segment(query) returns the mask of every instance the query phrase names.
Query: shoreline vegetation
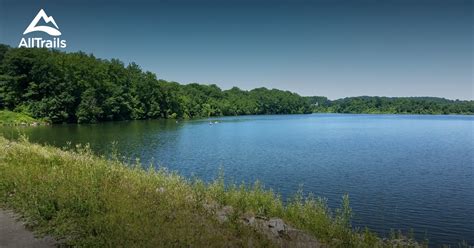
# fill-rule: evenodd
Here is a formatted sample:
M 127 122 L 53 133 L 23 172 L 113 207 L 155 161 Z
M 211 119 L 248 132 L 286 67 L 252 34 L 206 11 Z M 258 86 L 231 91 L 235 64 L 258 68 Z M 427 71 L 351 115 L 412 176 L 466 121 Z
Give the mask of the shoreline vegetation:
M 27 115 L 22 113 L 18 113 L 10 111 L 4 110 L 0 110 L 0 126 L 34 126 L 45 125 L 49 125 L 49 123 L 43 120 L 33 118 Z
M 25 137 L 17 141 L 10 141 L 0 136 L 0 191 L 0 207 L 13 210 L 22 215 L 28 224 L 39 234 L 52 236 L 65 245 L 104 247 L 166 247 L 170 246 L 249 247 L 292 247 L 298 242 L 299 247 L 428 247 L 427 242 L 420 243 L 405 235 L 395 232 L 388 238 L 381 238 L 367 229 L 361 230 L 351 227 L 351 212 L 348 195 L 342 197 L 341 207 L 333 211 L 327 207 L 326 200 L 310 196 L 303 196 L 301 191 L 285 204 L 280 197 L 257 182 L 253 185 L 226 185 L 222 176 L 209 184 L 197 179 L 186 179 L 165 169 L 144 168 L 138 161 L 134 164 L 124 164 L 117 158 L 107 159 L 94 155 L 88 147 L 79 145 L 73 148 L 63 149 L 29 143 Z
M 208 85 L 194 83 L 185 85 L 158 79 L 156 74 L 143 70 L 135 63 L 126 64 L 116 59 L 106 60 L 81 52 L 70 53 L 38 48 L 14 48 L 0 44 L 0 110 L 11 111 L 50 123 L 93 123 L 107 121 L 149 119 L 165 118 L 176 119 L 204 118 L 214 116 L 256 115 L 271 114 L 347 113 L 402 114 L 474 114 L 474 101 L 454 100 L 432 97 L 349 97 L 332 101 L 322 96 L 304 97 L 292 92 L 261 87 L 251 90 L 242 90 L 236 87 L 224 91 L 214 84 Z

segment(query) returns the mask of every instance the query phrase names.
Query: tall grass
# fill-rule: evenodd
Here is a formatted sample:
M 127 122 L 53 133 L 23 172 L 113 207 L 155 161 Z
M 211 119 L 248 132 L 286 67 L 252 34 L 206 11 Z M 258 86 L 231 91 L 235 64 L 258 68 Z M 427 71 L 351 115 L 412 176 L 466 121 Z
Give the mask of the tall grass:
M 25 114 L 4 110 L 0 110 L 0 125 L 29 125 L 35 123 L 44 123 L 44 121 L 41 121 L 33 118 Z
M 13 209 L 22 214 L 31 225 L 40 233 L 51 234 L 68 245 L 94 247 L 235 247 L 269 247 L 273 246 L 270 240 L 252 228 L 241 223 L 238 216 L 249 213 L 257 216 L 281 218 L 294 227 L 307 231 L 322 242 L 335 247 L 394 247 L 390 242 L 384 242 L 370 231 L 354 231 L 350 224 L 351 214 L 348 196 L 343 196 L 341 208 L 333 211 L 328 208 L 325 200 L 311 196 L 305 198 L 300 191 L 290 202 L 284 204 L 280 197 L 271 191 L 264 189 L 258 182 L 253 185 L 226 185 L 222 177 L 209 184 L 197 179 L 188 180 L 165 169 L 156 170 L 152 168 L 145 170 L 139 162 L 129 165 L 120 162 L 116 159 L 109 160 L 93 155 L 87 147 L 78 146 L 72 151 L 67 151 L 56 148 L 31 144 L 27 140 L 13 141 L 0 137 L 0 203 L 3 207 Z M 234 210 L 234 217 L 225 222 L 219 222 L 212 213 L 205 208 L 206 204 L 214 204 L 220 206 L 232 206 Z

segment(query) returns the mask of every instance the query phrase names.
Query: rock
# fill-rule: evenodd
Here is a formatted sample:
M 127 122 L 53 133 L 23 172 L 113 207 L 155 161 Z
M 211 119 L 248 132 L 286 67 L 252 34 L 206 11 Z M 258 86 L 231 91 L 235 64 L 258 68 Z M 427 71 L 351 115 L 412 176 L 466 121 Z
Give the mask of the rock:
M 249 225 L 254 225 L 256 220 L 256 218 L 252 215 L 254 214 L 248 213 L 247 213 L 242 216 L 242 221 L 243 219 L 244 224 Z
M 220 221 L 218 222 L 223 222 L 227 221 L 229 217 L 233 212 L 233 208 L 230 206 L 226 206 L 216 212 L 217 218 Z
M 270 219 L 271 218 L 269 218 L 265 216 L 262 216 L 258 215 L 254 218 L 261 220 L 266 220 L 266 221 Z
M 272 233 L 274 233 L 274 235 L 278 235 L 281 236 L 285 230 L 286 228 L 286 226 L 283 220 L 278 218 L 273 218 L 269 220 L 266 223 Z
M 256 231 L 261 233 L 269 239 L 276 247 L 301 248 L 326 248 L 327 246 L 321 243 L 313 236 L 301 230 L 299 230 L 288 225 L 280 218 L 270 218 L 263 216 L 256 216 L 252 213 L 248 212 L 240 216 L 241 223 L 248 226 L 253 227 Z M 236 211 L 230 206 L 225 206 L 219 209 L 219 205 L 215 203 L 211 203 L 209 204 L 204 204 L 204 208 L 208 211 L 215 214 L 218 221 L 222 223 L 229 220 L 229 217 Z
M 242 223 L 253 227 L 259 232 L 263 234 L 270 240 L 278 247 L 286 247 L 291 248 L 296 247 L 298 248 L 327 247 L 322 244 L 316 239 L 312 236 L 305 232 L 301 230 L 296 229 L 286 224 L 282 219 L 278 218 L 267 218 L 259 216 L 254 217 L 251 213 L 247 213 L 242 216 Z

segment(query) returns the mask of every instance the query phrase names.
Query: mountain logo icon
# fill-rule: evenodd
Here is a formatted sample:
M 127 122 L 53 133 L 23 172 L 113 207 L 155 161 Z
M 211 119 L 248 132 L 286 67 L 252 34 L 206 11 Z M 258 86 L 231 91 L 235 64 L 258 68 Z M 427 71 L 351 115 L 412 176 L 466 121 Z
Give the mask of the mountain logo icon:
M 42 9 L 41 9 L 24 32 L 23 35 L 33 32 L 38 31 L 44 32 L 52 36 L 59 36 L 62 34 L 61 33 L 58 26 L 55 21 L 53 17 L 51 16 L 48 17 L 44 10 Z M 52 23 L 56 28 L 48 26 L 37 26 L 40 19 L 43 19 L 45 23 Z

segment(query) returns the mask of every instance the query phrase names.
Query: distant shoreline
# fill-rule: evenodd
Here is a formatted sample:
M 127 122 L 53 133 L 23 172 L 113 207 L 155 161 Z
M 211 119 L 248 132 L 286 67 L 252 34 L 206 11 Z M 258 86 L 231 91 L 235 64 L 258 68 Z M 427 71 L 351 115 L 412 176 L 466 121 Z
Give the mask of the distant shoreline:
M 0 126 L 5 126 L 20 127 L 53 125 L 70 124 L 81 124 L 79 123 L 49 123 L 42 120 L 38 120 L 31 117 L 25 114 L 19 113 L 14 112 L 6 110 L 0 110 Z M 315 112 L 311 113 L 301 114 L 299 115 L 321 114 L 329 114 L 352 115 L 392 115 L 415 116 L 474 116 L 472 113 L 466 114 L 458 114 L 454 113 L 444 114 L 432 114 L 428 113 L 424 114 L 406 113 L 349 113 L 327 112 Z M 228 117 L 260 116 L 283 115 L 297 115 L 299 114 L 262 114 L 258 115 L 235 115 L 202 117 L 190 119 L 175 119 L 176 121 L 191 120 L 202 120 L 215 118 Z M 160 118 L 150 118 L 146 119 L 119 120 L 111 120 L 99 122 L 102 123 L 122 122 L 127 121 L 133 121 L 160 120 L 170 120 L 172 119 Z M 5 115 L 9 115 L 11 117 L 6 118 Z M 96 123 L 89 123 L 92 124 L 98 124 Z

